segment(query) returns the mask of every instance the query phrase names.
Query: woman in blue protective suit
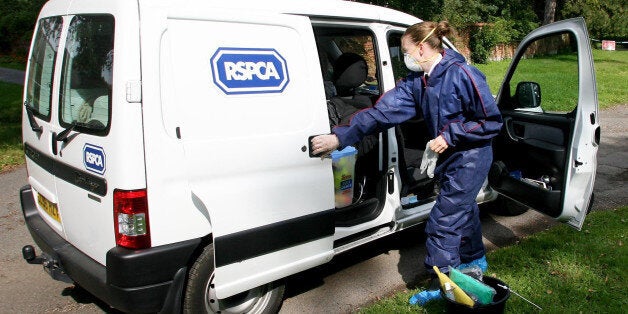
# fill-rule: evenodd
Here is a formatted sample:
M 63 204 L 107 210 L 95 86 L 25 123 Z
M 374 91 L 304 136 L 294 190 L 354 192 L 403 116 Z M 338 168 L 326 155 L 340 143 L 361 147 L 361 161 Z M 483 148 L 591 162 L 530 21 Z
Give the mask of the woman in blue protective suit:
M 427 236 L 425 265 L 431 274 L 433 266 L 438 266 L 442 272 L 448 272 L 448 266 L 460 268 L 477 265 L 486 270 L 487 266 L 482 238 L 478 206 L 475 199 L 486 178 L 492 162 L 491 139 L 498 134 L 502 126 L 502 119 L 485 77 L 478 69 L 468 64 L 462 55 L 452 50 L 443 48 L 442 38 L 452 32 L 447 22 L 430 22 L 426 21 L 410 26 L 402 37 L 402 48 L 404 52 L 404 62 L 411 73 L 399 82 L 396 87 L 382 96 L 374 106 L 356 113 L 348 124 L 335 127 L 330 135 L 320 135 L 312 139 L 313 154 L 326 154 L 338 148 L 343 148 L 359 141 L 366 135 L 382 131 L 401 123 L 415 116 L 418 109 L 425 119 L 428 130 L 433 139 L 429 144 L 430 149 L 440 154 L 434 173 L 440 184 L 440 191 L 425 228 Z M 437 297 L 437 293 L 430 294 L 425 291 L 427 298 Z

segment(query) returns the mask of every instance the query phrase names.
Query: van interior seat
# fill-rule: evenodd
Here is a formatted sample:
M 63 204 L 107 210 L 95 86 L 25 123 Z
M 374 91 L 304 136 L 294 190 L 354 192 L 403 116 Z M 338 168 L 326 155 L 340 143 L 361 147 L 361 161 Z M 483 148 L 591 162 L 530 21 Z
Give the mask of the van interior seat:
M 63 108 L 62 113 L 64 121 L 69 122 L 76 120 L 82 123 L 88 123 L 92 120 L 96 120 L 106 126 L 109 118 L 109 93 L 107 89 L 103 88 L 87 88 L 75 89 L 73 88 L 68 91 L 63 99 Z
M 91 120 L 96 120 L 101 123 L 103 128 L 108 125 L 109 113 L 109 95 L 103 95 L 96 98 L 93 102 L 93 108 L 91 116 Z
M 369 96 L 357 94 L 356 89 L 366 81 L 368 74 L 368 65 L 363 57 L 354 53 L 344 53 L 335 60 L 333 67 L 333 75 L 332 79 L 337 94 L 335 98 L 339 100 L 336 109 L 340 116 L 341 124 L 347 124 L 352 114 L 358 111 L 372 106 L 373 104 Z
M 336 96 L 330 97 L 331 105 L 330 114 L 334 114 L 331 110 L 335 110 L 337 116 L 338 124 L 349 124 L 352 115 L 361 110 L 373 106 L 371 99 L 365 95 L 361 95 L 356 92 L 356 88 L 362 85 L 367 78 L 368 72 L 368 67 L 364 58 L 358 54 L 352 53 L 342 53 L 335 61 L 333 65 L 333 74 L 332 78 L 336 93 Z M 355 147 L 358 151 L 358 158 L 374 150 L 378 145 L 378 135 L 368 135 L 360 142 L 355 144 Z

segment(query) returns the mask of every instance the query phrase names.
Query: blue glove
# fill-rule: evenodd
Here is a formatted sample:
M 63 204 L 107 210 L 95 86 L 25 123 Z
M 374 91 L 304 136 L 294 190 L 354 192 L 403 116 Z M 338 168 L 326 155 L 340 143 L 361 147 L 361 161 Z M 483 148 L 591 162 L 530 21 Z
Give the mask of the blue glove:
M 413 305 L 417 304 L 417 303 L 422 306 L 426 304 L 428 302 L 434 300 L 441 299 L 441 295 L 439 290 L 424 290 L 414 295 L 410 298 L 409 303 Z

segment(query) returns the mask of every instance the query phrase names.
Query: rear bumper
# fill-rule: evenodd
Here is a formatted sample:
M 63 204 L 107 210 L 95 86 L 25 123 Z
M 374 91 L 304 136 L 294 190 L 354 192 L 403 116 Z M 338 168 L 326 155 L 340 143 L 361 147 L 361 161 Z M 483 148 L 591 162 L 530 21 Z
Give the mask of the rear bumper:
M 37 246 L 58 262 L 60 269 L 79 285 L 114 308 L 127 312 L 178 312 L 188 263 L 193 253 L 202 241 L 197 239 L 141 250 L 133 250 L 117 247 L 113 248 L 107 252 L 106 261 L 107 266 L 102 265 L 80 251 L 61 237 L 45 223 L 38 213 L 30 186 L 26 185 L 20 191 L 21 204 L 26 224 Z

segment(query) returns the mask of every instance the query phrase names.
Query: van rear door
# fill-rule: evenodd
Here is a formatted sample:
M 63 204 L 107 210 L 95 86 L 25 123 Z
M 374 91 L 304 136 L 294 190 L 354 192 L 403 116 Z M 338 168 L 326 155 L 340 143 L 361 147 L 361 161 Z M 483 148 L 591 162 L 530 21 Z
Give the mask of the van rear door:
M 34 196 L 41 215 L 54 230 L 63 235 L 53 168 L 55 156 L 51 145 L 55 136 L 53 103 L 57 98 L 58 93 L 53 93 L 53 84 L 56 72 L 55 67 L 61 39 L 63 20 L 60 16 L 41 18 L 38 22 L 31 48 L 31 53 L 28 64 L 28 72 L 24 95 L 24 106 L 22 122 L 22 133 L 28 173 L 28 181 L 34 192 Z
M 40 113 L 35 113 L 35 122 L 44 128 L 40 135 L 30 129 L 28 109 L 24 121 L 24 141 L 30 182 L 34 189 L 46 221 L 71 244 L 101 264 L 105 264 L 107 251 L 116 246 L 114 230 L 113 187 L 128 190 L 146 188 L 143 158 L 143 144 L 141 106 L 137 104 L 127 104 L 126 80 L 139 80 L 139 38 L 137 30 L 137 3 L 127 2 L 123 5 L 106 8 L 97 1 L 84 1 L 73 3 L 59 13 L 43 8 L 42 15 L 65 14 L 58 17 L 42 19 L 63 22 L 58 35 L 54 33 L 59 43 L 59 50 L 54 67 L 42 69 L 54 73 L 54 79 L 48 81 L 38 78 L 37 45 L 40 40 L 36 39 L 30 62 L 25 98 L 26 105 L 42 98 L 41 90 L 47 86 L 51 86 L 49 118 Z M 40 33 L 45 34 L 49 26 L 40 22 Z M 44 36 L 43 45 L 51 41 L 49 36 Z M 49 201 L 42 200 L 39 194 Z M 59 215 L 49 214 L 56 211 Z
M 590 44 L 584 19 L 576 18 L 543 26 L 529 34 L 520 44 L 497 99 L 504 119 L 504 125 L 501 136 L 497 138 L 494 146 L 496 166 L 491 171 L 490 182 L 499 193 L 553 217 L 578 229 L 582 227 L 585 216 L 592 204 L 592 195 L 597 163 L 596 158 L 600 137 L 596 85 Z

